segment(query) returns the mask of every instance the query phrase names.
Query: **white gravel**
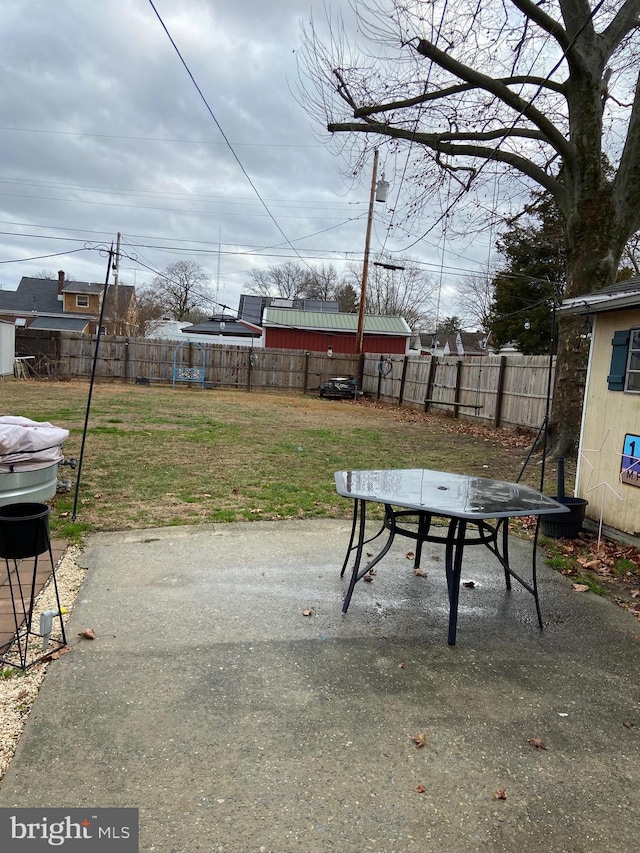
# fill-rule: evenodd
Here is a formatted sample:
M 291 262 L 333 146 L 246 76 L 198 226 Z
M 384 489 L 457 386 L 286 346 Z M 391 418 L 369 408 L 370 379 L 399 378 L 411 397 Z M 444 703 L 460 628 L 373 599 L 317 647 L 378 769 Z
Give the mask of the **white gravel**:
M 0 779 L 2 779 L 13 756 L 30 711 L 49 666 L 56 662 L 40 660 L 24 671 L 0 664 Z M 69 547 L 56 568 L 56 577 L 61 604 L 68 610 L 62 619 L 66 622 L 75 602 L 78 592 L 86 574 L 86 570 L 77 565 L 76 558 L 80 552 L 79 548 Z M 33 625 L 38 629 L 41 612 L 56 608 L 54 585 L 50 578 L 35 602 Z M 29 645 L 29 658 L 35 660 L 43 655 L 39 638 L 31 637 Z M 54 617 L 51 640 L 60 640 L 59 619 Z M 49 646 L 52 653 L 60 645 L 53 641 Z

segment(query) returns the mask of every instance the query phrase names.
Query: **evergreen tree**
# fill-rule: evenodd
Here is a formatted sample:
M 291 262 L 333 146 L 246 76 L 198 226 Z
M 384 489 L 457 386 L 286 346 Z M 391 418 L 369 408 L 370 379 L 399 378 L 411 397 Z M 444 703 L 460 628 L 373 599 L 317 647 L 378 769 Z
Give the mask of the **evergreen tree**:
M 494 291 L 489 318 L 492 345 L 498 349 L 512 342 L 523 354 L 541 354 L 549 352 L 553 301 L 561 299 L 566 281 L 566 270 L 563 252 L 564 238 L 564 224 L 556 202 L 549 193 L 535 192 L 532 202 L 518 219 L 524 219 L 524 223 L 512 220 L 510 230 L 506 231 L 497 242 L 497 247 L 506 264 L 497 271 L 493 281 Z

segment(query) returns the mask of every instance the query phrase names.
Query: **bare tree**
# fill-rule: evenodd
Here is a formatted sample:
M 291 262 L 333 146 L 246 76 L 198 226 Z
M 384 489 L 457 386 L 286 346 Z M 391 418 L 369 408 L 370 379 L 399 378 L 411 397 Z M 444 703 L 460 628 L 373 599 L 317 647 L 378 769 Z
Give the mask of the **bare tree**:
M 338 272 L 334 266 L 322 264 L 318 267 L 313 268 L 313 271 L 308 271 L 306 283 L 304 286 L 304 296 L 311 299 L 328 300 L 336 300 L 336 294 L 343 285 L 343 278 Z
M 475 273 L 464 278 L 458 288 L 456 302 L 464 327 L 468 328 L 473 327 L 487 332 L 489 327 L 489 320 L 494 290 L 493 275 L 479 273 Z
M 309 274 L 309 269 L 290 260 L 280 265 L 271 267 L 265 270 L 252 270 L 249 275 L 250 281 L 248 289 L 253 294 L 264 296 L 278 296 L 293 299 L 304 296 Z
M 148 286 L 136 289 L 136 295 L 137 309 L 135 315 L 135 321 L 133 325 L 132 334 L 141 337 L 146 337 L 151 335 L 159 326 L 166 313 L 164 306 L 154 291 L 153 286 Z
M 425 330 L 433 313 L 433 298 L 438 286 L 426 274 L 409 259 L 404 258 L 388 258 L 380 262 L 373 262 L 369 267 L 366 290 L 366 314 L 397 316 L 404 317 L 413 332 L 417 332 Z M 362 279 L 362 267 L 358 264 L 350 264 L 348 275 L 354 287 L 359 287 Z
M 523 180 L 527 192 L 536 183 L 554 196 L 565 220 L 566 295 L 570 297 L 614 283 L 626 241 L 640 226 L 640 0 L 551 0 L 545 4 L 529 0 L 429 0 L 356 0 L 359 30 L 373 45 L 368 55 L 351 52 L 343 29 L 336 25 L 324 42 L 312 24 L 306 29 L 301 84 L 304 103 L 331 132 L 406 147 L 406 173 L 430 201 L 445 187 L 456 189 L 448 208 L 474 190 L 478 193 L 491 173 L 512 176 L 513 195 Z M 580 330 L 574 321 L 562 323 L 558 352 L 552 430 L 557 454 L 575 450 L 582 400 L 582 378 L 576 356 Z
M 153 294 L 165 313 L 169 314 L 175 320 L 191 319 L 193 312 L 213 307 L 214 296 L 209 285 L 209 278 L 199 264 L 191 261 L 178 261 L 167 266 L 160 275 L 155 278 L 152 285 Z

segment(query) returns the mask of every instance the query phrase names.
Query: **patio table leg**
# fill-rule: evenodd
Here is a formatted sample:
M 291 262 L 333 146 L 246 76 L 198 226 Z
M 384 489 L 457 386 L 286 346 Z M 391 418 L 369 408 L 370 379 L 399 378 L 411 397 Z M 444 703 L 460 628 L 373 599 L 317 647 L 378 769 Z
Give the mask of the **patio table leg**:
M 459 592 L 461 577 L 462 563 L 466 531 L 466 520 L 451 519 L 449 528 L 445 552 L 446 571 L 450 606 L 448 638 L 448 645 L 456 645 L 457 615 L 459 599 Z
M 377 555 L 365 565 L 363 569 L 359 569 L 364 541 L 366 501 L 359 501 L 360 527 L 356 557 L 347 593 L 344 600 L 342 609 L 343 613 L 347 612 L 356 582 L 369 573 L 376 564 L 383 559 L 390 549 L 395 537 L 396 529 L 395 516 L 391 507 L 385 505 L 385 520 L 379 533 L 373 538 L 377 538 L 385 527 L 390 531 L 387 541 Z

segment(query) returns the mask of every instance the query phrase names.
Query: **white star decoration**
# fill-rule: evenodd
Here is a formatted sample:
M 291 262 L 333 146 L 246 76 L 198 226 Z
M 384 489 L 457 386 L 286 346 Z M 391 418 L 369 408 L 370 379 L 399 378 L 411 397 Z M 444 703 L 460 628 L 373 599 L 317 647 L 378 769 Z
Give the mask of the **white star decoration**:
M 624 493 L 622 487 L 622 472 L 620 471 L 616 479 L 618 488 L 616 489 L 613 484 L 605 480 L 600 481 L 596 484 L 591 484 L 595 469 L 585 454 L 600 454 L 609 439 L 613 449 L 613 455 L 621 457 L 625 455 L 617 450 L 614 444 L 611 428 L 609 428 L 604 437 L 599 448 L 595 449 L 585 449 L 580 452 L 580 455 L 585 464 L 589 467 L 589 474 L 585 488 L 585 493 L 601 490 L 600 495 L 600 515 L 598 533 L 598 546 L 600 543 L 603 523 L 604 501 L 606 490 L 609 490 L 619 501 L 624 501 Z

